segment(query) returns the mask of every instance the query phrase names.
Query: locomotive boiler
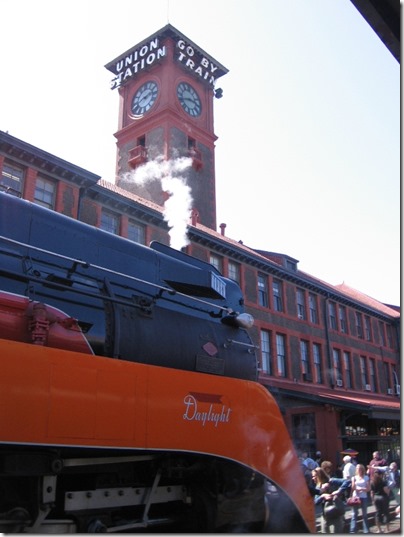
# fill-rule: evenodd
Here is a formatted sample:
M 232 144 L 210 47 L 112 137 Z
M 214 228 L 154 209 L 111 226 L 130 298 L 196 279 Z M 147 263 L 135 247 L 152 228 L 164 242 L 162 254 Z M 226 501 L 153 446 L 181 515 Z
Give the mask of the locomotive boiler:
M 222 276 L 213 266 L 156 242 L 147 247 L 103 231 L 5 193 L 0 193 L 0 532 L 56 533 L 97 532 L 193 531 L 197 532 L 246 531 L 309 532 L 314 530 L 313 506 L 281 414 L 273 398 L 257 381 L 257 351 L 247 331 L 254 321 L 244 310 L 243 296 L 237 283 Z

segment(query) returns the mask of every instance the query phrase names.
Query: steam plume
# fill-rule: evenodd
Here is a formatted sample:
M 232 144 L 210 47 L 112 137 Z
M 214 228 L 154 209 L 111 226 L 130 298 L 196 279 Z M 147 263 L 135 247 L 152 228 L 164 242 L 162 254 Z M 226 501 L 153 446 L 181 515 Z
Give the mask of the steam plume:
M 160 181 L 162 188 L 169 196 L 164 205 L 164 211 L 163 216 L 169 227 L 170 245 L 171 247 L 179 250 L 190 243 L 187 234 L 188 223 L 191 216 L 192 202 L 191 190 L 187 183 L 185 172 L 192 164 L 192 159 L 188 157 L 183 157 L 166 160 L 161 156 L 156 159 L 136 168 L 134 171 L 123 175 L 122 180 L 139 185 L 144 186 L 153 181 Z

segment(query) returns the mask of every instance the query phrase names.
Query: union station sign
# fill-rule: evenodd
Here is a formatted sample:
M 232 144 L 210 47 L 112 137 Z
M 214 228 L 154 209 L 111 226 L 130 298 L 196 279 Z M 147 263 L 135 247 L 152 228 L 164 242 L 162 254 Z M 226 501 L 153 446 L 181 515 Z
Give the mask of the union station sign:
M 169 37 L 173 38 L 175 42 L 174 53 L 174 60 L 179 63 L 194 76 L 207 82 L 209 85 L 214 86 L 216 79 L 229 71 L 212 58 L 170 25 L 167 26 L 143 42 L 123 54 L 105 66 L 109 70 L 115 75 L 111 82 L 111 89 L 115 89 L 125 84 L 128 80 L 133 79 L 140 73 L 154 64 L 164 60 L 167 56 L 168 50 L 166 43 L 166 38 Z

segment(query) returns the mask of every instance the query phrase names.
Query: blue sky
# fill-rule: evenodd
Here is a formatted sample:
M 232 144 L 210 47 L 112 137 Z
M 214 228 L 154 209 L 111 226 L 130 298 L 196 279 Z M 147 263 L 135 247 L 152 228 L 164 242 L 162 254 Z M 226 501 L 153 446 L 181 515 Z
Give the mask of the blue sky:
M 103 66 L 169 22 L 229 70 L 216 84 L 223 89 L 223 98 L 215 102 L 217 224 L 226 223 L 226 235 L 254 248 L 285 253 L 299 260 L 300 269 L 333 285 L 343 282 L 381 301 L 398 305 L 400 300 L 400 66 L 349 0 L 207 0 L 191 3 L 187 0 L 117 0 L 113 2 L 34 0 L 0 0 L 3 25 L 0 40 L 3 79 L 0 106 L 0 129 L 114 182 L 116 151 L 114 133 L 118 128 L 118 92 L 110 90 L 111 73 Z

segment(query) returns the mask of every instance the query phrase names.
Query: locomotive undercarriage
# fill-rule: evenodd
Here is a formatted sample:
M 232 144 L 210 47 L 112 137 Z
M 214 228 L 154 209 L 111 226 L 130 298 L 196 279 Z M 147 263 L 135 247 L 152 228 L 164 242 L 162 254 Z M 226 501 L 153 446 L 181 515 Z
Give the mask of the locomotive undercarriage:
M 98 452 L 88 453 L 79 452 L 67 453 L 51 450 L 39 451 L 4 451 L 0 455 L 0 533 L 84 533 L 107 532 L 113 533 L 138 532 L 185 532 L 262 531 L 268 521 L 268 511 L 265 478 L 238 464 L 212 457 L 174 453 L 106 454 Z

